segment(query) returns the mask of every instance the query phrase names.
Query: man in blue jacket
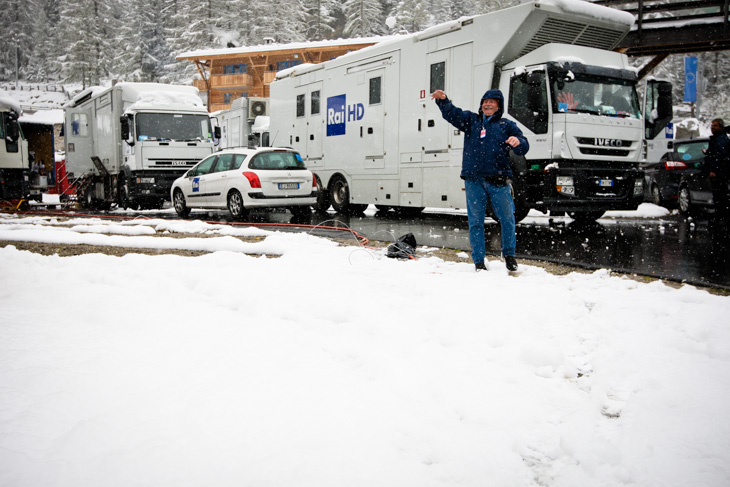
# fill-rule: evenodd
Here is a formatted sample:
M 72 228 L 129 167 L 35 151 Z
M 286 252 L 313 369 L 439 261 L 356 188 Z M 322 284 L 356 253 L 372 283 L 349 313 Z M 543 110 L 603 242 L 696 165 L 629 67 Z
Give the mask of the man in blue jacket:
M 461 177 L 465 182 L 470 241 L 472 248 L 472 258 L 477 271 L 485 270 L 485 239 L 484 222 L 486 215 L 486 203 L 489 202 L 501 226 L 501 247 L 506 266 L 509 271 L 516 271 L 518 267 L 515 259 L 516 237 L 513 200 L 509 181 L 513 175 L 510 163 L 509 153 L 511 149 L 518 155 L 527 154 L 530 145 L 514 121 L 502 118 L 504 103 L 504 98 L 501 90 L 488 90 L 481 99 L 479 112 L 475 113 L 455 107 L 442 90 L 436 90 L 431 96 L 441 111 L 443 118 L 464 133 L 464 142 Z
M 727 216 L 730 212 L 730 196 L 728 193 L 728 185 L 730 181 L 730 139 L 726 133 L 724 121 L 721 119 L 714 119 L 711 123 L 711 135 L 708 147 L 705 151 L 706 155 L 706 167 L 708 168 L 716 214 L 721 217 Z

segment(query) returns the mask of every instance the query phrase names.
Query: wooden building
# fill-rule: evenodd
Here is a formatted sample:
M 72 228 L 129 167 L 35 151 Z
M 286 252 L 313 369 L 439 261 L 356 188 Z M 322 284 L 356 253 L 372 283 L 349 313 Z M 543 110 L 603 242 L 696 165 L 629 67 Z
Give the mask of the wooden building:
M 269 85 L 275 78 L 276 72 L 304 63 L 317 64 L 380 42 L 387 38 L 373 37 L 284 44 L 271 43 L 257 46 L 203 50 L 187 52 L 177 56 L 177 60 L 187 60 L 194 63 L 202 79 L 194 81 L 194 85 L 200 90 L 202 98 L 207 100 L 208 110 L 212 112 L 229 108 L 234 100 L 243 96 L 258 97 L 269 97 Z

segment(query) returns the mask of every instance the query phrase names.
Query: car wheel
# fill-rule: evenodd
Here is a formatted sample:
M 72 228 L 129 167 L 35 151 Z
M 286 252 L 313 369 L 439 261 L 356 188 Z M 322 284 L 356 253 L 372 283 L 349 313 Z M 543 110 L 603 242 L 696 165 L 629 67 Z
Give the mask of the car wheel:
M 240 191 L 234 190 L 229 193 L 228 198 L 227 206 L 230 213 L 232 217 L 236 220 L 240 220 L 246 217 L 246 212 L 243 198 Z
M 690 192 L 686 186 L 681 186 L 678 197 L 678 205 L 679 213 L 684 217 L 689 217 L 692 212 Z
M 658 186 L 654 183 L 651 188 L 651 202 L 656 205 L 659 206 L 663 206 L 662 197 L 661 198 L 661 193 Z
M 179 217 L 183 218 L 187 217 L 190 213 L 190 208 L 187 207 L 185 199 L 182 190 L 176 189 L 173 196 L 173 205 L 175 210 Z

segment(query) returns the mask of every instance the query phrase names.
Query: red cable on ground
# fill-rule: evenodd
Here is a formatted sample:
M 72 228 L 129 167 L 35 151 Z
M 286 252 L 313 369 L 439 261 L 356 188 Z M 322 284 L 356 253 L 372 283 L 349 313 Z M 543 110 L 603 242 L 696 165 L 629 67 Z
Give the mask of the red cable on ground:
M 320 229 L 338 231 L 352 234 L 361 245 L 367 245 L 369 239 L 349 228 L 334 227 L 328 226 L 305 224 L 267 223 L 239 222 L 226 222 L 203 220 L 198 220 L 202 222 L 215 225 L 224 225 L 235 226 L 242 225 L 256 227 L 292 227 L 314 229 Z M 159 219 L 142 215 L 133 216 L 115 215 L 102 215 L 79 213 L 71 213 L 60 211 L 24 211 L 20 212 L 12 210 L 0 210 L 0 213 L 7 213 L 28 215 L 51 216 L 61 216 L 68 217 L 72 216 L 84 218 L 100 218 L 126 220 L 146 219 L 144 220 Z M 163 219 L 171 221 L 181 221 L 186 222 L 190 220 L 177 219 Z

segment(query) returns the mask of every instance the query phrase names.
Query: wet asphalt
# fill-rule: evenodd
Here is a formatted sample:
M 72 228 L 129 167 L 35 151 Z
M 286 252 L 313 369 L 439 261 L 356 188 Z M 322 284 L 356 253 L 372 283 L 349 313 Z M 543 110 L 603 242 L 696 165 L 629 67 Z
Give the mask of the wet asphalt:
M 581 224 L 567 217 L 531 216 L 517 225 L 517 258 L 540 260 L 590 269 L 607 269 L 624 273 L 643 275 L 696 285 L 730 289 L 730 223 L 717 222 L 710 218 L 686 220 L 674 213 L 660 218 L 603 218 L 592 224 Z M 470 251 L 466 214 L 447 214 L 427 211 L 415 218 L 403 218 L 392 212 L 385 213 L 368 210 L 361 216 L 348 216 L 332 213 L 312 214 L 311 218 L 299 219 L 284 211 L 251 213 L 251 222 L 269 224 L 274 223 L 320 225 L 345 229 L 349 228 L 371 240 L 392 241 L 407 233 L 413 233 L 418 245 Z M 487 252 L 493 258 L 500 257 L 500 232 L 498 223 L 488 219 L 485 223 Z M 201 214 L 193 213 L 190 218 L 227 220 L 226 212 Z

